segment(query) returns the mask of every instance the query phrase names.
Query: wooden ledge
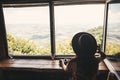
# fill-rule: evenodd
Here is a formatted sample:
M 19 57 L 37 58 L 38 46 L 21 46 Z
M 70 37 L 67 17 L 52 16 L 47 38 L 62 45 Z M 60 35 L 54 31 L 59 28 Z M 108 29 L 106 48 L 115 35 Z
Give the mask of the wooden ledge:
M 120 80 L 120 61 L 114 61 L 107 59 L 104 60 L 104 61 L 111 73 L 112 73 L 116 76 L 118 80 Z
M 0 64 L 0 68 L 3 69 L 10 69 L 11 70 L 15 69 L 18 70 L 16 69 L 20 70 L 18 69 L 26 70 L 41 71 L 41 70 L 44 71 L 52 70 L 53 71 L 60 71 L 61 70 L 62 72 L 62 68 L 60 67 L 59 66 L 59 61 L 57 60 L 52 60 L 38 59 L 6 59 L 8 60 L 1 61 Z
M 9 70 L 7 69 L 12 70 L 24 70 L 39 71 L 50 71 L 48 72 L 53 71 L 60 71 L 61 72 L 62 71 L 63 72 L 62 68 L 59 66 L 59 60 L 54 60 L 40 59 L 6 59 L 8 60 L 0 61 L 0 69 L 2 69 Z M 99 70 L 107 70 L 107 69 L 103 62 L 102 61 L 99 65 Z

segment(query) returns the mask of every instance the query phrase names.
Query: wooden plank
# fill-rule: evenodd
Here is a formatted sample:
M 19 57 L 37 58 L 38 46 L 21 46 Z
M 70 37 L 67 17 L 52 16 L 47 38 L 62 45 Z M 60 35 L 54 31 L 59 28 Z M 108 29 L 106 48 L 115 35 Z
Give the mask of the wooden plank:
M 99 65 L 99 70 L 108 70 L 108 69 L 104 62 L 100 62 Z
M 0 3 L 8 4 L 11 3 L 38 3 L 45 2 L 49 2 L 49 0 L 0 0 Z M 60 2 L 64 3 L 69 2 L 74 2 L 72 3 L 77 2 L 87 3 L 90 2 L 88 3 L 94 2 L 98 3 L 96 2 L 102 3 L 100 2 L 105 3 L 106 0 L 51 0 L 58 3 Z
M 6 59 L 8 60 L 1 61 L 0 64 L 0 68 L 3 69 L 12 69 L 12 70 L 16 69 L 14 70 L 19 69 L 27 70 L 40 71 L 49 71 L 47 70 L 54 71 L 63 71 L 61 67 L 59 65 L 59 60 L 52 60 L 38 59 Z M 99 65 L 99 70 L 107 70 L 106 66 L 103 65 L 105 64 L 101 62 Z
M 15 68 L 22 69 L 42 69 L 40 70 L 44 69 L 48 70 L 46 69 L 52 69 L 50 70 L 55 69 L 53 70 L 62 69 L 59 67 L 59 63 L 58 60 L 48 60 L 34 59 L 7 59 L 9 60 L 5 60 L 1 62 L 0 63 L 0 68 L 5 68 L 3 69 L 7 68 L 11 69 L 9 68 L 13 69 L 11 68 L 15 69 L 13 68 L 17 69 Z
M 4 59 L 9 58 L 8 53 L 7 41 L 6 36 L 5 24 L 4 19 L 3 9 L 1 3 L 0 6 L 0 60 Z
M 111 73 L 112 73 L 116 76 L 118 80 L 120 80 L 120 76 L 119 71 L 120 73 L 120 66 L 119 68 L 120 63 L 119 65 L 120 60 L 119 62 L 115 61 L 110 61 L 112 60 L 105 59 L 104 61 Z

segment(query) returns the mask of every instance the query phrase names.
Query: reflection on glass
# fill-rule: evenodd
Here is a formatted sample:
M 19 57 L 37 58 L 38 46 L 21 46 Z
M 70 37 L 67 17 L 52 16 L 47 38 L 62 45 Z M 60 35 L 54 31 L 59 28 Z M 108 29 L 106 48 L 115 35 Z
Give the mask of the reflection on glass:
M 64 6 L 55 6 L 55 25 L 56 30 L 55 34 L 56 38 L 56 54 L 61 55 L 65 54 L 66 55 L 74 54 L 74 53 L 71 46 L 71 40 L 74 35 L 79 32 L 84 32 L 82 31 L 87 32 L 93 34 L 93 35 L 96 39 L 98 44 L 101 44 L 102 40 L 103 23 L 104 11 L 104 5 L 100 5 L 96 4 L 98 5 L 80 5 Z
M 47 6 L 45 7 L 30 7 L 14 8 L 4 8 L 4 13 L 6 26 L 7 34 L 7 38 L 9 50 L 9 53 L 15 55 L 47 55 L 49 54 L 50 56 L 50 38 L 49 21 L 49 7 Z
M 108 19 L 108 26 L 107 31 L 108 29 L 107 33 L 107 37 L 106 48 L 106 52 L 108 55 L 112 55 L 119 54 L 120 52 L 120 4 L 109 4 Z

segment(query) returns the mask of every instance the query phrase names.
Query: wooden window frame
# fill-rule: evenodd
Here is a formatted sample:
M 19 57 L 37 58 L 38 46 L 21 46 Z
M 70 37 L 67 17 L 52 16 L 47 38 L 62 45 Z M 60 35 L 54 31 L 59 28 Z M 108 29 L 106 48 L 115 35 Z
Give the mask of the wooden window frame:
M 39 56 L 34 55 L 36 56 L 22 56 L 24 55 L 18 56 L 12 56 L 13 59 L 14 58 L 25 58 L 34 59 L 32 58 L 39 59 L 43 58 L 46 59 L 51 59 L 60 58 L 71 57 L 74 55 L 59 55 L 59 56 L 54 54 L 56 53 L 55 45 L 56 41 L 55 43 L 55 26 L 54 11 L 54 5 L 55 5 L 54 1 L 49 1 L 44 3 L 48 3 L 49 5 L 49 9 L 50 23 L 50 37 L 51 43 L 50 41 L 51 47 L 51 55 L 49 56 L 41 56 L 43 55 Z M 0 4 L 0 15 L 1 19 L 0 24 L 1 29 L 0 34 L 4 34 L 0 36 L 0 44 L 1 42 L 0 49 L 1 53 L 0 54 L 0 59 L 2 59 L 11 58 L 11 56 L 9 56 L 8 47 L 6 36 L 5 24 L 4 19 L 3 13 L 2 4 Z M 104 30 L 103 35 L 104 33 L 103 38 L 103 50 L 105 50 L 106 34 L 107 26 L 106 28 L 107 24 L 107 16 L 106 18 L 107 14 L 105 11 L 105 13 L 104 20 L 105 18 L 104 23 Z M 93 4 L 96 4 L 100 3 L 101 5 L 101 2 L 96 2 Z M 31 6 L 29 5 L 31 4 L 27 5 L 27 6 Z M 19 6 L 21 5 L 17 6 L 17 7 L 21 7 Z M 22 5 L 23 7 L 26 5 Z M 57 5 L 62 5 L 60 4 L 59 4 Z M 70 5 L 68 4 L 67 4 L 65 5 Z M 108 6 L 107 4 L 106 7 Z M 102 3 L 104 3 L 103 1 Z M 38 6 L 37 4 L 36 6 Z M 9 7 L 8 5 L 7 7 Z

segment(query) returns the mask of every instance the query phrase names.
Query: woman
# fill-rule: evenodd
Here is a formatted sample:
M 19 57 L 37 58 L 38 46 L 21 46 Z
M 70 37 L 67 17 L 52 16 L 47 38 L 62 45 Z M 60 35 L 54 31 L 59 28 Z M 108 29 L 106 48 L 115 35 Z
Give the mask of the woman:
M 66 66 L 63 61 L 64 60 L 60 60 L 60 66 L 66 71 L 71 73 L 70 77 L 69 75 L 69 80 L 95 80 L 96 78 L 96 76 L 98 69 L 99 62 L 105 58 L 106 57 L 104 53 L 98 48 L 98 51 L 97 48 L 97 44 L 95 39 L 91 34 L 83 32 L 79 32 L 81 33 L 78 33 L 73 37 L 72 42 L 72 47 L 76 55 L 76 57 L 70 60 Z M 95 55 L 96 51 L 100 53 L 101 56 L 99 57 L 95 57 Z

